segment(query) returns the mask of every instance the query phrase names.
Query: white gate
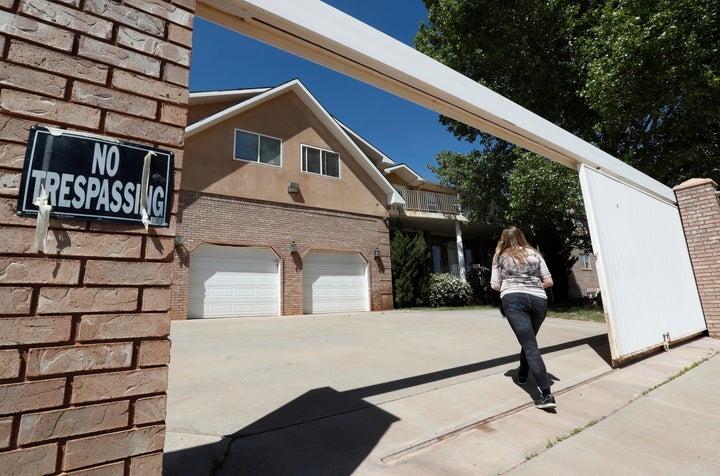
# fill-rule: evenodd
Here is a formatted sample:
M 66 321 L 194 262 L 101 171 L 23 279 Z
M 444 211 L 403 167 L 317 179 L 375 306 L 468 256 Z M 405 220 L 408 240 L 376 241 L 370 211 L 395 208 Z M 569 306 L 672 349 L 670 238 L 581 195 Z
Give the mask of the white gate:
M 605 309 L 613 363 L 617 363 L 663 345 L 665 341 L 672 342 L 688 338 L 707 330 L 677 207 L 607 175 L 583 165 L 579 171 L 594 251 L 598 260 L 598 271 L 602 298 Z

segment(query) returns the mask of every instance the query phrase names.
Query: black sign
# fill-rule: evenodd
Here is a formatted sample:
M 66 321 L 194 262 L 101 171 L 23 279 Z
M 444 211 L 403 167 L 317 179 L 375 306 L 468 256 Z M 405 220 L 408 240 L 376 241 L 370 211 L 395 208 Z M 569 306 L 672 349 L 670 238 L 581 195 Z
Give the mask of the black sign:
M 57 218 L 110 221 L 128 223 L 142 223 L 141 196 L 146 195 L 146 213 L 150 226 L 169 226 L 173 189 L 174 153 L 139 145 L 68 131 L 33 127 L 30 132 L 23 170 L 17 209 L 18 215 L 37 215 L 38 207 L 35 203 L 44 187 L 48 202 L 52 207 L 51 216 Z M 143 168 L 148 161 L 147 189 L 143 190 Z

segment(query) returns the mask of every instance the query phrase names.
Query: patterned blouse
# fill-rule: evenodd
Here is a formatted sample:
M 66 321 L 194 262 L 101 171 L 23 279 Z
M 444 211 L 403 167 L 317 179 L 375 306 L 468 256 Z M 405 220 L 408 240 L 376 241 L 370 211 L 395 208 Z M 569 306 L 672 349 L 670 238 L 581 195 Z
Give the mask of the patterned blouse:
M 491 278 L 491 286 L 494 288 L 500 286 L 500 292 L 501 298 L 505 295 L 511 293 L 522 292 L 546 299 L 548 299 L 541 280 L 552 277 L 542 256 L 532 249 L 526 248 L 525 251 L 527 255 L 525 263 L 521 263 L 504 252 L 501 256 L 494 255 L 493 260 Z

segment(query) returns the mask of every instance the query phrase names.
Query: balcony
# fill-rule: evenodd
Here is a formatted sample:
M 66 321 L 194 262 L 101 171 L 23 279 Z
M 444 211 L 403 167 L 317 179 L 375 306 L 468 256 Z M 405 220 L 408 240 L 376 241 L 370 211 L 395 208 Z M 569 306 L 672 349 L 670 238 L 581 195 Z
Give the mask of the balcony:
M 461 210 L 459 204 L 459 195 L 453 194 L 447 194 L 414 190 L 408 190 L 402 189 L 397 191 L 407 203 L 399 209 L 410 211 L 434 212 L 445 214 L 460 214 Z

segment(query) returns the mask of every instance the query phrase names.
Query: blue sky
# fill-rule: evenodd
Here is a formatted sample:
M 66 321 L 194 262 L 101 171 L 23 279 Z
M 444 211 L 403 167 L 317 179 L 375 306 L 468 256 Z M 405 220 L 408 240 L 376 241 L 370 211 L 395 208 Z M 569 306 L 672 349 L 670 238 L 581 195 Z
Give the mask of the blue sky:
M 438 180 L 426 164 L 435 164 L 435 156 L 441 149 L 465 153 L 472 149 L 472 145 L 458 140 L 439 123 L 438 114 L 364 83 L 196 17 L 194 33 L 190 81 L 190 91 L 218 90 L 273 86 L 298 78 L 330 113 L 367 140 L 397 163 L 405 163 L 427 180 Z M 327 0 L 328 4 L 411 46 L 421 21 L 428 17 L 422 0 Z

